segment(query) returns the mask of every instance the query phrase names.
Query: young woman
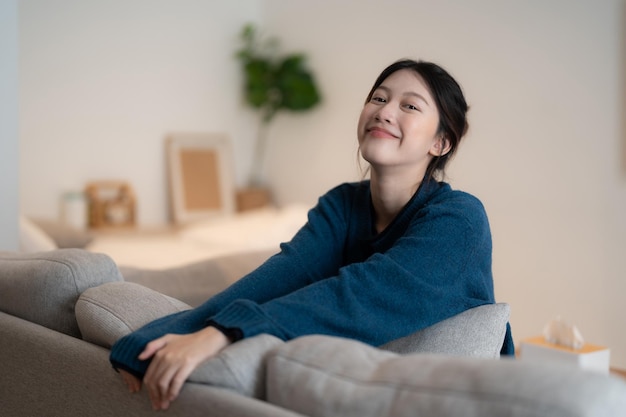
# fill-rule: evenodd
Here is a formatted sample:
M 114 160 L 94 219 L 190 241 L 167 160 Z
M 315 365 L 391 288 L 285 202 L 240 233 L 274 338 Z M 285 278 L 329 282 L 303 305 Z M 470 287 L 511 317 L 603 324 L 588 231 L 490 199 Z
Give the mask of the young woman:
M 257 269 L 197 308 L 162 318 L 119 340 L 112 348 L 111 362 L 120 372 L 131 391 L 139 391 L 143 379 L 155 409 L 166 409 L 177 396 L 185 380 L 196 367 L 228 345 L 244 338 L 266 333 L 288 340 L 305 334 L 327 334 L 356 339 L 377 346 L 409 334 L 477 306 L 495 302 L 491 266 L 491 237 L 487 217 L 480 201 L 465 192 L 452 190 L 448 184 L 438 181 L 467 129 L 467 105 L 459 85 L 444 69 L 432 63 L 404 60 L 393 63 L 380 74 L 366 100 L 357 128 L 360 153 L 370 166 L 370 180 L 340 185 L 324 195 L 309 213 L 307 224 L 276 254 Z M 502 354 L 513 354 L 513 343 L 509 327 L 502 350 Z

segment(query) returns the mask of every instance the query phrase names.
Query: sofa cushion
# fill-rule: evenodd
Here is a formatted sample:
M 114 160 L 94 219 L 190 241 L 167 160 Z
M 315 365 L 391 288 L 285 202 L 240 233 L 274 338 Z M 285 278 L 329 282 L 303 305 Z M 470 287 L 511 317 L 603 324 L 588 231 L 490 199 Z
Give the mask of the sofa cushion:
M 76 304 L 76 315 L 84 340 L 109 348 L 121 337 L 158 318 L 191 308 L 187 304 L 138 284 L 126 282 L 116 282 L 89 289 L 82 294 Z M 268 351 L 285 342 L 271 335 L 259 335 L 233 344 L 224 349 L 215 357 L 198 367 L 189 377 L 189 381 L 232 389 L 243 395 L 261 398 L 265 396 L 265 356 Z
M 426 353 L 435 353 L 459 356 L 490 358 L 498 358 L 503 344 L 507 325 L 510 315 L 510 306 L 505 303 L 483 305 L 473 308 L 407 336 L 380 346 L 381 349 L 403 354 L 419 352 Z
M 626 404 L 626 384 L 614 378 L 582 371 L 574 367 L 556 364 L 532 364 L 511 359 L 500 360 L 456 357 L 446 355 L 426 354 L 399 355 L 352 340 L 326 336 L 306 336 L 291 341 L 272 350 L 267 357 L 267 401 L 308 416 L 377 417 L 385 416 L 402 417 L 422 416 L 445 417 L 460 416 L 555 417 L 621 415 Z
M 112 346 L 118 339 L 152 321 L 161 317 L 191 308 L 190 306 L 178 300 L 142 286 L 136 283 L 122 282 L 114 282 L 88 289 L 81 294 L 76 303 L 75 309 L 76 319 L 84 340 L 107 348 Z
M 242 395 L 265 400 L 266 394 L 266 382 L 267 358 L 271 350 L 286 343 L 280 339 L 268 334 L 261 334 L 256 336 L 238 341 L 222 350 L 218 355 L 202 364 L 189 376 L 189 381 L 232 389 Z
M 0 268 L 3 272 L 0 278 L 0 310 L 13 315 L 75 337 L 80 337 L 80 332 L 75 315 L 75 305 L 81 293 L 87 289 L 109 282 L 119 281 L 123 279 L 112 259 L 106 255 L 93 253 L 78 249 L 59 249 L 40 253 L 18 253 L 4 252 L 0 253 Z
M 212 296 L 223 290 L 242 277 L 256 268 L 276 251 L 254 251 L 227 255 L 191 263 L 178 267 L 154 270 L 125 266 L 120 266 L 120 270 L 126 281 L 134 282 L 180 300 L 194 307 L 199 305 Z

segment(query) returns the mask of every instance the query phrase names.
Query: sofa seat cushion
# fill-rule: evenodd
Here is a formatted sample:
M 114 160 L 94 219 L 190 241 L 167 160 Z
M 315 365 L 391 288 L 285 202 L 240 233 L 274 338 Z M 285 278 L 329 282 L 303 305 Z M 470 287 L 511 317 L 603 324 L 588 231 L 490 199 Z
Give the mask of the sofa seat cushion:
M 75 304 L 82 292 L 89 288 L 110 282 L 123 280 L 113 260 L 106 255 L 93 253 L 80 249 L 59 249 L 40 253 L 20 253 L 4 252 L 0 253 L 0 269 L 2 273 L 0 280 L 0 310 L 7 313 L 75 337 L 81 336 L 75 316 Z
M 626 384 L 618 379 L 582 371 L 574 367 L 564 365 L 520 362 L 513 359 L 496 360 L 429 354 L 400 355 L 374 348 L 356 341 L 326 336 L 306 336 L 291 341 L 273 350 L 267 358 L 267 400 L 276 405 L 310 416 L 375 417 L 391 416 L 396 417 L 429 416 L 444 417 L 460 416 L 471 417 L 539 417 L 547 416 L 556 417 L 622 415 L 626 405 Z

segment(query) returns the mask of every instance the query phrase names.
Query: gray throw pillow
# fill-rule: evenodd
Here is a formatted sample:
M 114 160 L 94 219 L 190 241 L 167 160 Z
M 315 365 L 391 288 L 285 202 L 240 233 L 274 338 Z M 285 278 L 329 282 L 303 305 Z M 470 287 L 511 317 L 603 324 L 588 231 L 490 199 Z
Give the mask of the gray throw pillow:
M 407 336 L 388 343 L 379 348 L 402 354 L 421 352 L 485 358 L 498 358 L 503 344 L 507 325 L 510 315 L 510 306 L 506 303 L 499 303 L 495 304 L 488 304 L 469 309 L 457 315 Z
M 75 315 L 74 307 L 81 293 L 87 289 L 109 282 L 119 281 L 123 279 L 112 259 L 106 255 L 93 253 L 78 249 L 60 249 L 46 252 L 25 254 L 4 252 L 0 254 L 0 269 L 2 273 L 0 280 L 0 310 L 10 314 L 75 337 L 81 336 Z

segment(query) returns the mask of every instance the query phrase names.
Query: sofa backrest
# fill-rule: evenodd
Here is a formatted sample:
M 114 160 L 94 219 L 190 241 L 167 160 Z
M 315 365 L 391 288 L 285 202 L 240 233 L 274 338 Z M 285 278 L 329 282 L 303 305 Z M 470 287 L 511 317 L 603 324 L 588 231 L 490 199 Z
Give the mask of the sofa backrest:
M 486 358 L 499 358 L 505 336 L 510 315 L 510 305 L 506 303 L 493 303 L 475 307 L 426 328 L 404 337 L 384 344 L 379 348 L 401 354 L 419 353 L 433 353 L 467 357 Z
M 0 252 L 0 311 L 22 318 L 77 338 L 81 335 L 75 316 L 75 304 L 82 292 L 89 288 L 116 281 L 124 281 L 114 261 L 108 255 L 93 253 L 80 249 L 60 249 L 38 253 L 24 253 Z

